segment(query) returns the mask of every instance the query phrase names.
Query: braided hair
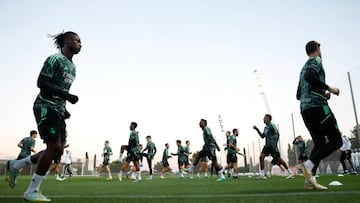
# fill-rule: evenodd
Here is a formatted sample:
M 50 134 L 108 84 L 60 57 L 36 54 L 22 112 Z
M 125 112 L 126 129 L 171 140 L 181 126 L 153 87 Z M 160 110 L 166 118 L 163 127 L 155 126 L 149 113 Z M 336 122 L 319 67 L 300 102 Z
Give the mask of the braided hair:
M 77 35 L 77 33 L 70 31 L 66 31 L 68 32 L 64 32 L 54 35 L 49 35 L 51 34 L 47 35 L 51 38 L 53 38 L 55 46 L 57 47 L 55 48 L 62 49 L 64 47 L 65 43 L 65 41 L 71 37 L 74 37 L 72 36 Z

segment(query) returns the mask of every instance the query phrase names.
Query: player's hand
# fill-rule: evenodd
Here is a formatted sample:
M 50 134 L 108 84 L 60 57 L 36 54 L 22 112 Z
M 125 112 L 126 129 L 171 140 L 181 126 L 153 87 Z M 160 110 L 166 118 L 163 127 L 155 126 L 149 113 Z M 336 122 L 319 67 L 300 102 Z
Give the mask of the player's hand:
M 334 94 L 338 96 L 340 93 L 339 88 L 333 87 L 329 87 L 328 90 L 329 92 Z
M 67 110 L 65 110 L 64 117 L 64 119 L 69 119 L 71 115 Z
M 258 127 L 255 125 L 254 124 L 253 129 L 258 130 Z
M 74 95 L 73 95 L 69 93 L 66 97 L 66 100 L 73 104 L 77 103 L 79 99 L 78 96 Z

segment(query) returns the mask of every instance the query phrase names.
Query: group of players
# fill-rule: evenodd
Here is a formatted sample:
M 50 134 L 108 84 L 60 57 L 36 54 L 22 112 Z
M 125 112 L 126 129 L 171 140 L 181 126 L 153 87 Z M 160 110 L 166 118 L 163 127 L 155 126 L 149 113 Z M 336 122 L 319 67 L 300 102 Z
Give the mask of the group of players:
M 49 56 L 45 61 L 37 81 L 40 92 L 36 98 L 33 107 L 34 114 L 40 136 L 47 145 L 46 149 L 35 154 L 18 160 L 11 160 L 7 162 L 7 180 L 11 188 L 15 187 L 17 183 L 16 179 L 20 168 L 32 164 L 38 164 L 28 187 L 22 198 L 28 201 L 52 201 L 41 193 L 40 186 L 52 162 L 64 148 L 66 137 L 66 125 L 65 120 L 71 116 L 66 107 L 66 102 L 73 104 L 77 103 L 79 98 L 69 92 L 72 83 L 76 76 L 76 67 L 72 60 L 73 56 L 79 53 L 82 47 L 79 35 L 71 30 L 52 36 L 56 46 L 60 52 Z M 320 161 L 336 150 L 340 148 L 343 143 L 336 119 L 329 106 L 327 101 L 332 94 L 339 95 L 339 88 L 329 86 L 325 82 L 325 73 L 322 62 L 320 43 L 310 40 L 305 47 L 308 58 L 300 73 L 299 82 L 296 97 L 300 102 L 300 111 L 306 126 L 309 131 L 315 146 L 308 160 L 301 164 L 305 179 L 304 188 L 308 190 L 318 189 L 323 190 L 328 188 L 318 183 L 312 171 L 318 166 Z M 266 138 L 266 143 L 260 155 L 260 179 L 264 178 L 264 157 L 271 155 L 288 170 L 288 177 L 292 176 L 291 172 L 281 157 L 275 144 L 278 140 L 279 134 L 275 126 L 271 122 L 271 115 L 266 114 L 264 118 L 265 128 L 263 133 L 255 125 L 254 128 L 262 138 Z M 186 172 L 191 172 L 201 159 L 209 158 L 219 175 L 218 181 L 224 181 L 223 167 L 218 163 L 215 152 L 220 150 L 209 128 L 205 119 L 201 119 L 199 124 L 203 131 L 204 144 L 202 149 L 196 156 L 194 161 L 187 167 L 181 169 Z M 123 164 L 119 175 L 120 179 L 128 164 L 133 161 L 137 182 L 141 181 L 139 162 L 141 156 L 138 134 L 135 130 L 137 124 L 133 121 L 130 125 L 131 131 L 128 146 L 126 148 L 128 155 Z M 237 151 L 233 141 L 227 147 L 230 152 Z M 235 158 L 230 154 L 228 158 Z

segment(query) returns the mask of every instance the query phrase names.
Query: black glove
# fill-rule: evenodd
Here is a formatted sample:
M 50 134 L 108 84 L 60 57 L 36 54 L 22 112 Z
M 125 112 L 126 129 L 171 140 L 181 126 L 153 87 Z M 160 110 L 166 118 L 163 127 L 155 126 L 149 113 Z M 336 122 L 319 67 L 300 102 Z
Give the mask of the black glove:
M 66 100 L 73 104 L 77 103 L 79 99 L 78 96 L 74 95 L 73 95 L 69 93 L 66 97 Z

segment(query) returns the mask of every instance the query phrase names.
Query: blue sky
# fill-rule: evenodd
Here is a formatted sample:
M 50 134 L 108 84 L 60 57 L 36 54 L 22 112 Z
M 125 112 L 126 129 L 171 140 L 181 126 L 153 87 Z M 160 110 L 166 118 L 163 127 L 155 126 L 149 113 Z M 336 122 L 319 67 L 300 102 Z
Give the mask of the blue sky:
M 301 134 L 306 138 L 311 138 L 303 125 L 295 95 L 300 70 L 307 58 L 304 47 L 308 40 L 320 41 L 328 84 L 340 88 L 340 97 L 333 96 L 330 103 L 342 130 L 348 134 L 355 124 L 347 76 L 347 72 L 351 73 L 356 102 L 359 106 L 360 74 L 360 38 L 359 13 L 360 3 L 356 1 L 279 1 L 164 1 L 104 1 L 97 3 L 90 1 L 24 1 L 16 0 L 0 2 L 1 47 L 0 52 L 0 92 L 2 96 L 0 110 L 1 157 L 16 157 L 19 151 L 15 145 L 33 129 L 37 128 L 32 112 L 32 104 L 39 90 L 36 86 L 36 80 L 45 58 L 57 51 L 48 35 L 70 30 L 77 32 L 82 39 L 83 50 L 73 58 L 77 68 L 77 77 L 70 92 L 79 95 L 80 100 L 76 105 L 66 104 L 72 116 L 68 123 L 70 149 L 76 157 L 82 157 L 87 152 L 100 155 L 104 140 L 108 140 L 116 153 L 111 159 L 116 158 L 120 145 L 127 143 L 129 122 L 138 121 L 141 142 L 145 144 L 145 135 L 151 135 L 160 152 L 166 142 L 170 142 L 170 151 L 176 152 L 175 139 L 191 140 L 193 152 L 202 148 L 202 133 L 198 125 L 200 118 L 206 118 L 219 143 L 226 143 L 219 126 L 218 115 L 222 115 L 226 131 L 239 128 L 238 144 L 253 153 L 252 143 L 255 143 L 255 156 L 258 157 L 258 136 L 252 129 L 253 124 L 263 129 L 262 118 L 266 111 L 253 71 L 258 70 L 274 119 L 280 127 L 282 151 L 293 138 L 291 113 L 294 114 L 296 134 Z M 38 137 L 36 148 L 41 150 L 44 146 Z M 161 152 L 156 158 L 160 160 Z

